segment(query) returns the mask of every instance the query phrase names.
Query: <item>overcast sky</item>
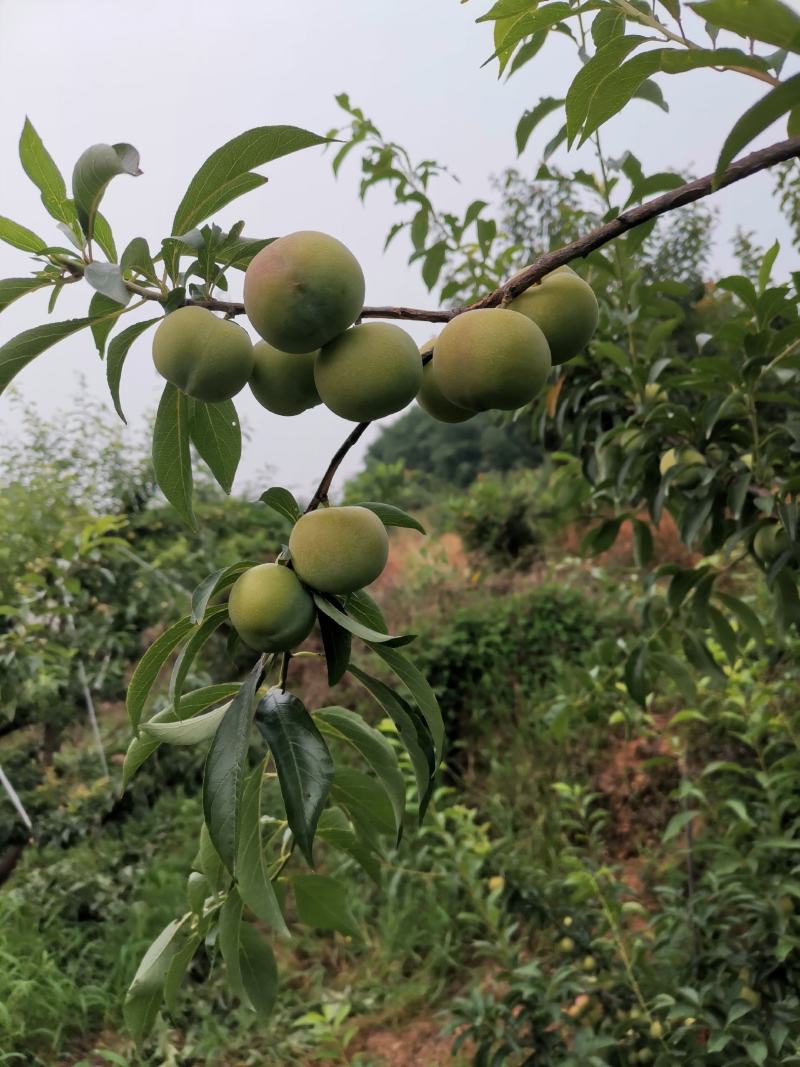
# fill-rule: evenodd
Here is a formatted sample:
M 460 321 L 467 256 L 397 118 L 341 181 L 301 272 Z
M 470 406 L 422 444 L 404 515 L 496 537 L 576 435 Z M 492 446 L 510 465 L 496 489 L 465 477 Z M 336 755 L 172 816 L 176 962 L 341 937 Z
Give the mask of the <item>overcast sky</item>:
M 68 180 L 79 152 L 92 143 L 126 141 L 139 148 L 144 176 L 114 180 L 103 204 L 121 250 L 133 236 L 144 235 L 156 249 L 191 176 L 211 151 L 246 128 L 286 122 L 323 134 L 342 120 L 333 95 L 346 90 L 386 135 L 408 147 L 413 158 L 433 157 L 449 165 L 462 182 L 441 181 L 435 198 L 458 209 L 476 197 L 490 198 L 490 177 L 516 162 L 514 132 L 520 113 L 546 95 L 563 95 L 575 70 L 574 52 L 558 39 L 507 83 L 498 83 L 494 68 L 480 66 L 491 51 L 491 27 L 473 21 L 490 4 L 449 0 L 297 0 L 280 4 L 270 0 L 110 3 L 105 0 L 0 0 L 0 213 L 58 241 L 37 194 L 18 164 L 17 140 L 27 113 Z M 387 194 L 375 191 L 364 206 L 358 201 L 355 159 L 333 180 L 329 157 L 313 149 L 268 166 L 269 183 L 225 210 L 215 220 L 224 226 L 244 217 L 248 235 L 272 236 L 298 229 L 320 229 L 345 240 L 365 269 L 368 303 L 434 306 L 402 239 L 383 255 L 384 235 L 397 216 Z M 648 171 L 675 168 L 708 173 L 732 121 L 765 90 L 757 81 L 733 74 L 697 72 L 660 81 L 672 109 L 669 115 L 638 101 L 603 129 L 604 143 L 612 156 L 633 148 Z M 305 493 L 351 426 L 320 407 L 295 419 L 282 419 L 261 409 L 246 391 L 236 402 L 251 433 L 238 481 L 249 481 L 269 463 L 274 481 Z M 88 335 L 78 334 L 38 358 L 16 379 L 18 391 L 48 415 L 74 396 L 82 373 L 92 396 L 110 408 L 104 373 Z M 717 272 L 733 267 L 728 244 L 737 224 L 755 230 L 762 243 L 783 239 L 782 271 L 800 267 L 787 229 L 770 198 L 771 180 L 760 174 L 714 197 L 721 213 L 713 262 Z M 146 338 L 131 350 L 123 378 L 123 404 L 135 433 L 161 392 Z M 0 317 L 0 343 L 45 319 L 47 297 L 34 293 L 15 304 Z M 534 174 L 542 147 L 558 127 L 554 115 L 536 132 L 519 166 Z M 64 291 L 56 311 L 59 318 L 85 314 L 89 290 L 77 285 Z M 1 245 L 0 277 L 18 276 L 29 272 L 25 254 Z M 593 165 L 589 153 L 560 153 L 554 161 L 562 166 Z M 342 468 L 345 475 L 357 469 L 370 434 Z M 0 419 L 3 434 L 15 429 L 6 403 Z M 786 136 L 779 125 L 757 143 Z M 431 332 L 424 326 L 408 328 L 420 341 Z

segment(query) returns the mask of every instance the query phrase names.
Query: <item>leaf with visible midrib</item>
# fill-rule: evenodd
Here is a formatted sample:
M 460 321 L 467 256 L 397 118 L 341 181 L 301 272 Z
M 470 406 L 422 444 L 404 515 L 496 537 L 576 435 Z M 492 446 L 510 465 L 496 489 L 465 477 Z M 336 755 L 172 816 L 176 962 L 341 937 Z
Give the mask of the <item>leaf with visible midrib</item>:
M 226 493 L 230 493 L 241 456 L 242 441 L 240 424 L 234 403 L 231 399 L 215 403 L 192 400 L 189 406 L 189 422 L 191 439 L 203 459 L 207 464 L 218 483 Z
M 108 348 L 106 360 L 107 381 L 115 409 L 122 421 L 126 421 L 121 405 L 120 394 L 121 375 L 127 355 L 134 341 L 151 326 L 161 319 L 155 318 L 134 324 L 121 331 L 111 342 Z
M 0 394 L 23 368 L 37 356 L 59 341 L 90 325 L 95 320 L 88 318 L 77 319 L 43 325 L 27 330 L 13 338 L 0 347 Z M 0 285 L 0 298 L 3 289 Z
M 243 779 L 245 775 L 250 731 L 253 719 L 255 693 L 263 673 L 263 664 L 260 658 L 230 706 L 215 734 L 205 765 L 203 788 L 203 813 L 211 840 L 228 870 L 233 874 L 240 833 L 240 808 Z
M 23 168 L 28 176 L 40 191 L 43 204 L 51 216 L 57 220 L 69 224 L 78 220 L 74 204 L 67 196 L 66 184 L 58 168 L 45 148 L 41 139 L 28 118 L 26 117 L 19 143 L 19 154 Z
M 192 507 L 192 494 L 193 486 L 189 440 L 187 397 L 170 383 L 166 383 L 158 408 L 153 432 L 152 455 L 156 480 L 165 497 L 189 526 L 194 529 L 196 525 Z
M 247 776 L 242 793 L 239 843 L 235 864 L 235 874 L 240 896 L 244 902 L 262 922 L 266 923 L 285 936 L 289 934 L 275 891 L 266 871 L 261 838 L 261 794 L 266 758 Z
M 211 154 L 194 176 L 177 210 L 172 227 L 172 234 L 179 235 L 191 229 L 204 219 L 239 195 L 261 184 L 266 178 L 248 173 L 254 168 L 301 149 L 327 143 L 330 139 L 296 127 L 279 125 L 254 128 L 237 136 Z
M 313 866 L 312 846 L 318 820 L 326 802 L 334 774 L 334 766 L 327 745 L 302 702 L 291 694 L 274 688 L 259 702 L 255 719 L 257 727 L 267 742 L 274 758 L 289 825 L 309 865 Z

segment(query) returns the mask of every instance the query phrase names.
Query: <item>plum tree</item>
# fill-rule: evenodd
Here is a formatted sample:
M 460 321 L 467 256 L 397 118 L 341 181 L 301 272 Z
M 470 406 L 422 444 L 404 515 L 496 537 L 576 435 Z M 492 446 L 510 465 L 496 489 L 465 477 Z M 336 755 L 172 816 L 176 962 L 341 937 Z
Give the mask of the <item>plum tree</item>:
M 294 416 L 321 403 L 314 381 L 314 364 L 317 352 L 297 354 L 282 352 L 264 340 L 253 345 L 254 365 L 249 384 L 253 394 L 260 404 L 268 410 L 282 416 Z
M 247 331 L 234 322 L 220 318 L 204 307 L 188 306 L 173 311 L 162 320 L 154 334 L 152 352 L 156 369 L 164 378 L 190 397 L 207 402 L 218 402 L 229 399 L 239 393 L 250 377 L 254 364 L 253 347 Z
M 473 417 L 477 413 L 460 407 L 450 402 L 441 391 L 436 381 L 432 359 L 424 365 L 421 385 L 416 399 L 418 404 L 427 414 L 441 422 L 453 424 L 464 422 Z M 432 338 L 420 346 L 420 353 L 429 352 L 434 345 L 436 338 Z
M 306 353 L 318 349 L 348 328 L 356 319 L 363 305 L 365 290 L 364 276 L 359 263 L 343 243 L 331 236 L 315 231 L 298 231 L 270 243 L 255 255 L 246 270 L 244 284 L 244 303 L 247 316 L 261 337 L 280 350 L 292 353 Z
M 512 310 L 498 308 L 466 311 L 447 324 L 437 340 L 434 361 L 434 378 L 437 388 L 450 403 L 475 412 L 490 409 L 513 410 L 526 404 L 542 389 L 551 367 L 549 348 L 541 329 L 526 316 Z
M 249 568 L 236 580 L 231 589 L 228 606 L 231 623 L 245 644 L 259 652 L 280 652 L 292 650 L 309 635 L 315 621 L 315 610 L 313 600 L 296 576 L 288 567 L 273 563 L 266 563 Z
M 375 513 L 367 508 L 356 505 L 323 508 L 303 515 L 293 528 L 289 541 L 289 548 L 294 568 L 301 580 L 317 591 L 335 594 L 345 594 L 357 591 L 370 584 L 382 573 L 388 559 L 388 537 L 384 525 Z
M 572 358 L 582 350 L 592 337 L 597 326 L 599 313 L 598 303 L 592 288 L 569 267 L 565 266 L 557 269 L 544 277 L 538 285 L 533 285 L 509 303 L 509 307 L 527 316 L 540 327 L 546 338 L 550 349 L 552 364 L 558 365 Z
M 394 324 L 376 322 L 357 326 L 341 334 L 322 348 L 315 362 L 315 383 L 322 401 L 340 417 L 357 422 L 369 422 L 399 411 L 415 399 L 422 381 L 422 366 L 418 348 L 408 333 Z

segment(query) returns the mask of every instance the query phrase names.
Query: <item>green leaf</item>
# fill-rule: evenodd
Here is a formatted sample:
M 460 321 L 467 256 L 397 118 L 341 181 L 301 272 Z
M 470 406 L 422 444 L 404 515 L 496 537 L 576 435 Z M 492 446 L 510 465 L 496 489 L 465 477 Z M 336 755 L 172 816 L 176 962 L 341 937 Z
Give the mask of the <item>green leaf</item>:
M 419 818 L 421 822 L 432 794 L 436 763 L 433 741 L 426 722 L 417 708 L 405 701 L 384 683 L 351 664 L 348 670 L 371 694 L 393 722 L 410 758 L 415 775 L 419 799 Z
M 325 741 L 302 702 L 290 693 L 273 688 L 261 700 L 256 711 L 256 725 L 269 746 L 274 759 L 289 825 L 306 860 L 313 867 L 312 847 L 318 821 L 327 799 L 334 773 L 334 765 Z
M 228 611 L 227 604 L 217 606 L 211 610 L 197 628 L 175 662 L 170 682 L 170 697 L 177 708 L 180 701 L 183 685 L 190 669 L 196 657 L 213 634 L 228 618 Z
M 246 767 L 250 731 L 253 719 L 255 693 L 263 673 L 263 662 L 259 659 L 232 702 L 216 732 L 205 763 L 203 787 L 203 811 L 210 838 L 226 867 L 232 874 L 239 841 L 239 822 L 242 785 Z
M 537 125 L 550 114 L 561 107 L 565 101 L 560 98 L 545 97 L 531 110 L 524 112 L 518 123 L 516 130 L 516 142 L 518 156 L 522 154 L 526 147 L 529 139 Z
M 333 930 L 354 938 L 360 938 L 360 933 L 349 907 L 350 887 L 333 878 L 314 874 L 308 875 L 294 875 L 291 880 L 298 916 L 301 921 L 311 927 L 322 930 Z
M 110 225 L 103 215 L 99 211 L 95 213 L 93 229 L 93 238 L 107 258 L 112 263 L 116 263 L 117 259 L 117 253 L 112 231 Z
M 645 567 L 652 561 L 653 555 L 653 538 L 649 523 L 636 519 L 633 524 L 633 534 L 634 554 L 636 565 L 640 567 Z
M 735 614 L 744 628 L 756 642 L 762 651 L 766 646 L 766 636 L 761 622 L 755 612 L 739 598 L 717 591 L 716 596 L 729 610 Z
M 691 822 L 699 813 L 696 811 L 685 811 L 677 814 L 671 818 L 666 828 L 662 838 L 662 843 L 665 844 L 680 834 Z
M 116 335 L 109 345 L 106 360 L 106 372 L 109 389 L 115 409 L 122 421 L 126 421 L 121 405 L 120 394 L 121 375 L 127 355 L 131 346 L 136 339 L 155 323 L 161 321 L 159 317 L 130 325 Z
M 442 240 L 437 242 L 428 249 L 423 259 L 422 276 L 424 282 L 429 290 L 433 288 L 437 281 L 445 261 L 447 250 L 447 246 L 446 241 Z
M 29 293 L 54 284 L 56 280 L 54 276 L 40 275 L 33 277 L 15 278 L 0 280 L 0 312 L 4 310 L 17 299 Z
M 261 794 L 266 758 L 245 779 L 241 801 L 239 842 L 235 864 L 235 874 L 240 896 L 245 905 L 262 921 L 283 935 L 290 936 L 274 888 L 268 876 L 264 859 L 261 836 Z
M 800 74 L 796 74 L 770 91 L 745 112 L 733 127 L 726 140 L 719 155 L 715 172 L 715 179 L 718 183 L 724 171 L 735 157 L 756 137 L 784 114 L 790 111 L 800 103 Z
M 634 93 L 634 98 L 642 99 L 655 105 L 665 112 L 669 112 L 669 106 L 666 101 L 659 85 L 650 79 L 645 79 Z
M 236 889 L 231 889 L 219 913 L 219 919 L 217 941 L 226 968 L 228 983 L 232 991 L 238 998 L 246 1003 L 248 998 L 243 985 L 240 963 L 240 932 L 242 925 L 243 902 Z
M 567 93 L 565 103 L 567 136 L 570 144 L 574 141 L 585 120 L 594 97 L 605 78 L 618 70 L 626 56 L 632 51 L 648 40 L 642 36 L 625 36 L 613 38 L 597 50 L 594 56 L 587 61 L 573 80 Z
M 163 494 L 183 519 L 192 529 L 196 528 L 192 505 L 192 491 L 193 487 L 189 441 L 188 410 L 187 397 L 170 383 L 166 383 L 158 408 L 153 432 L 152 455 L 156 481 Z
M 47 247 L 47 243 L 32 231 L 8 218 L 0 216 L 0 239 L 10 245 L 26 252 L 39 253 Z
M 280 487 L 272 487 L 261 494 L 259 500 L 293 524 L 300 518 L 301 510 L 293 494 L 287 489 Z
M 434 743 L 434 750 L 437 763 L 441 760 L 444 742 L 444 726 L 440 707 L 434 691 L 418 668 L 401 652 L 394 648 L 369 642 L 371 648 L 390 668 L 407 687 L 425 719 Z
M 66 185 L 62 176 L 30 121 L 26 117 L 19 144 L 20 161 L 27 175 L 40 191 L 43 204 L 52 218 L 69 225 L 77 221 L 77 216 L 74 204 L 67 196 Z
M 184 721 L 169 722 L 150 720 L 142 725 L 141 729 L 144 735 L 154 738 L 158 742 L 182 746 L 191 746 L 213 737 L 229 707 L 230 702 L 201 715 Z
M 77 160 L 72 175 L 72 189 L 79 220 L 88 240 L 92 238 L 94 220 L 99 204 L 110 181 L 116 176 L 124 174 L 136 177 L 142 173 L 139 167 L 139 153 L 132 145 L 122 143 L 112 145 L 104 144 L 96 144 L 85 150 Z
M 177 712 L 171 704 L 161 710 L 148 721 L 148 725 L 163 722 L 172 722 L 189 719 L 199 714 L 215 704 L 233 697 L 239 689 L 239 683 L 226 683 L 202 688 L 183 696 Z M 159 746 L 161 742 L 143 732 L 131 740 L 123 764 L 123 779 L 122 788 L 124 792 L 135 773 L 139 768 Z
M 173 955 L 166 974 L 163 990 L 163 996 L 165 1005 L 170 1014 L 176 1014 L 178 1009 L 177 998 L 181 983 L 202 940 L 201 935 L 196 933 L 187 938 L 185 942 Z
M 405 805 L 405 786 L 394 749 L 381 733 L 364 722 L 360 715 L 343 707 L 333 706 L 317 710 L 314 718 L 323 734 L 348 744 L 358 752 L 369 765 L 385 788 L 394 812 L 397 834 L 401 831 Z
M 352 639 L 349 631 L 341 627 L 326 614 L 319 611 L 317 617 L 324 648 L 329 686 L 334 686 L 339 682 L 346 671 L 350 660 Z
M 375 631 L 359 622 L 339 609 L 336 604 L 321 594 L 314 593 L 314 600 L 320 612 L 325 614 L 340 626 L 355 636 L 369 643 L 407 643 L 413 639 L 411 635 L 406 635 L 397 637 Z
M 276 963 L 271 948 L 255 927 L 248 923 L 242 923 L 239 930 L 240 970 L 241 980 L 248 998 L 258 1017 L 263 1021 L 267 1021 L 272 1014 L 277 994 L 278 975 Z
M 0 347 L 0 395 L 21 370 L 36 357 L 59 341 L 92 324 L 92 318 L 83 318 L 41 325 L 22 332 Z M 0 286 L 0 301 L 2 298 L 2 290 Z
M 127 711 L 133 730 L 137 731 L 146 700 L 158 675 L 172 652 L 187 636 L 193 627 L 190 617 L 186 616 L 174 624 L 156 639 L 139 662 L 129 682 L 126 698 Z
M 177 948 L 175 941 L 182 924 L 180 920 L 173 920 L 162 931 L 146 952 L 138 968 L 126 995 L 123 1008 L 125 1022 L 138 1046 L 151 1030 L 157 1016 L 162 1001 L 165 979 L 171 962 Z
M 136 272 L 152 281 L 157 281 L 157 273 L 147 241 L 142 237 L 134 237 L 124 249 L 120 262 L 121 268 L 125 271 Z
M 333 807 L 323 811 L 318 824 L 316 837 L 347 855 L 360 865 L 365 872 L 378 886 L 381 881 L 381 868 L 375 853 L 353 833 L 350 823 L 341 808 Z
M 241 194 L 263 183 L 266 179 L 248 172 L 252 169 L 299 150 L 327 143 L 330 139 L 293 126 L 265 126 L 249 130 L 234 138 L 213 153 L 200 168 L 192 180 L 177 210 L 172 228 L 172 234 L 183 234 Z
M 107 339 L 117 322 L 120 315 L 124 313 L 124 307 L 118 302 L 99 292 L 94 292 L 89 305 L 89 315 L 92 319 L 91 331 L 99 357 L 103 358 Z
M 403 510 L 396 506 L 379 502 L 367 502 L 360 502 L 356 505 L 370 510 L 376 514 L 386 527 L 398 527 L 414 529 L 423 534 L 427 532 L 418 520 Z
M 624 679 L 626 687 L 632 699 L 642 707 L 646 706 L 646 699 L 649 692 L 645 675 L 645 667 L 647 659 L 647 646 L 641 643 L 634 647 L 625 664 L 624 671 Z
M 257 564 L 251 561 L 240 561 L 227 567 L 219 569 L 206 577 L 195 589 L 192 595 L 192 609 L 191 618 L 194 623 L 200 622 L 204 618 L 210 599 L 232 585 L 240 575 Z
M 129 303 L 132 294 L 125 286 L 121 271 L 118 265 L 111 263 L 94 262 L 87 265 L 84 271 L 84 277 L 88 284 L 97 291 L 116 303 L 125 306 Z
M 205 822 L 202 823 L 199 838 L 198 851 L 192 862 L 192 868 L 205 876 L 213 892 L 219 892 L 228 887 L 230 882 L 230 877 L 222 860 L 213 845 Z
M 194 399 L 189 406 L 189 428 L 191 440 L 219 484 L 226 493 L 230 493 L 241 456 L 242 443 L 240 423 L 233 401 L 229 399 L 221 402 L 209 403 Z
M 346 596 L 345 607 L 348 613 L 368 627 L 381 633 L 388 633 L 388 626 L 384 616 L 379 606 L 366 590 L 360 590 Z
M 379 781 L 361 772 L 348 767 L 338 767 L 331 788 L 331 799 L 345 810 L 362 836 L 376 847 L 380 847 L 380 837 L 388 837 L 395 838 L 396 832 L 394 811 L 387 791 Z
M 704 0 L 688 4 L 698 14 L 717 27 L 790 51 L 800 51 L 800 17 L 787 5 L 778 0 Z

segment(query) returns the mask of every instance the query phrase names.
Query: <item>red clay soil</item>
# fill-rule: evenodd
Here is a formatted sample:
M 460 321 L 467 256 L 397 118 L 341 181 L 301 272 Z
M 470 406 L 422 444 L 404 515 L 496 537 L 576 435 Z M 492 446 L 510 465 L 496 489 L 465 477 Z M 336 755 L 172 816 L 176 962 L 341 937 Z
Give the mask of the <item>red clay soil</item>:
M 451 1050 L 453 1037 L 440 1035 L 441 1025 L 427 1019 L 413 1019 L 395 1025 L 390 1028 L 368 1029 L 360 1033 L 348 1049 L 350 1063 L 359 1054 L 366 1054 L 369 1062 L 381 1067 L 441 1067 L 469 1061 L 461 1056 L 453 1057 Z

